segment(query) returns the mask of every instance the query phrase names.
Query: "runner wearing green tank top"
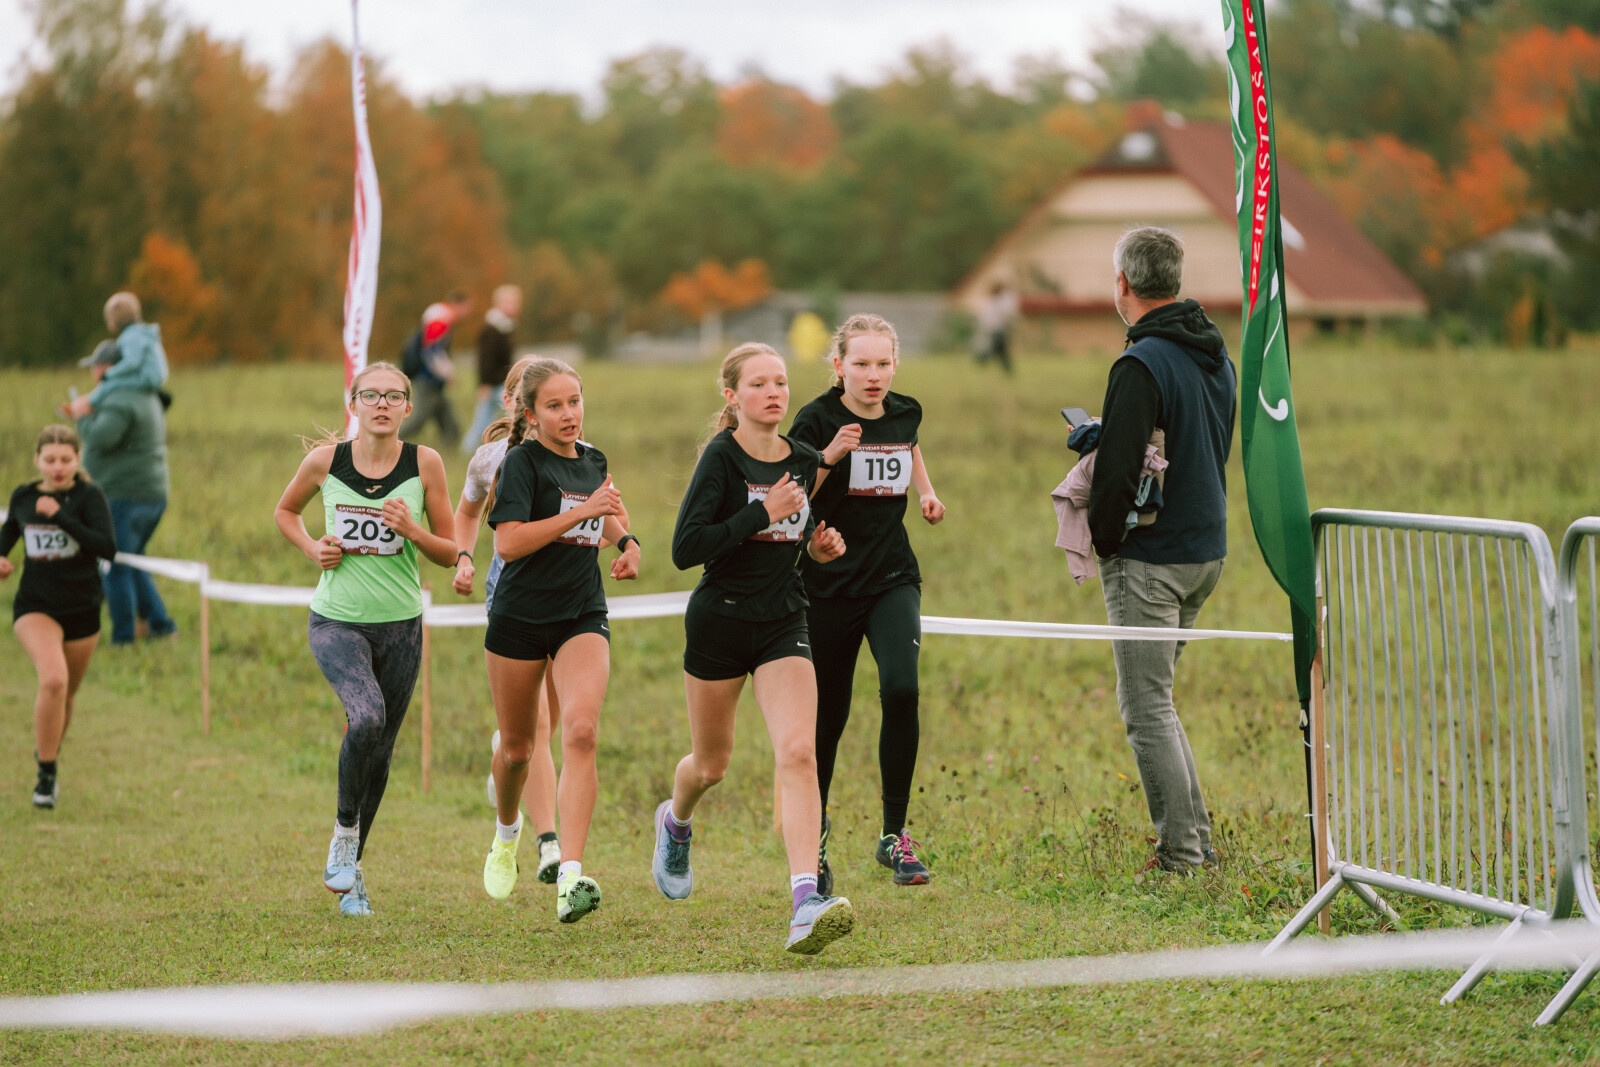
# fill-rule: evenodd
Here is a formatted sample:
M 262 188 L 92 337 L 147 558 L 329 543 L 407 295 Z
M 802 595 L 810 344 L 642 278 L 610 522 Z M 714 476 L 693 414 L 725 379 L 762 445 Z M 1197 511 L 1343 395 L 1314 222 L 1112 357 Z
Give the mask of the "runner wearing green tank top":
M 278 503 L 274 517 L 282 534 L 322 570 L 312 603 L 308 631 L 313 657 L 345 707 L 348 727 L 340 750 L 336 823 L 324 873 L 324 886 L 339 895 L 343 915 L 372 914 L 360 861 L 386 785 L 395 740 L 403 722 L 420 667 L 423 600 L 418 565 L 418 552 L 440 566 L 454 566 L 457 556 L 445 469 L 437 451 L 400 441 L 398 429 L 411 408 L 409 379 L 391 364 L 377 362 L 356 376 L 349 391 L 349 411 L 359 423 L 355 439 L 323 441 L 310 450 Z M 301 515 L 318 491 L 323 495 L 326 534 L 316 539 L 307 532 Z M 414 517 L 425 512 L 432 532 L 422 527 Z

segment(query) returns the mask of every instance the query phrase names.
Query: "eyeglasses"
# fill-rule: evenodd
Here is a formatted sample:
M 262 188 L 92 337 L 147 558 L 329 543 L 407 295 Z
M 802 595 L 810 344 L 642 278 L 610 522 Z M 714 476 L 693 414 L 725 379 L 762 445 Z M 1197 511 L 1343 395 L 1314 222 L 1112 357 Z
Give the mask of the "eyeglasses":
M 400 406 L 409 400 L 408 392 L 392 391 L 381 392 L 374 390 L 363 390 L 356 393 L 356 398 L 364 405 L 369 407 L 376 406 L 381 398 L 391 406 Z

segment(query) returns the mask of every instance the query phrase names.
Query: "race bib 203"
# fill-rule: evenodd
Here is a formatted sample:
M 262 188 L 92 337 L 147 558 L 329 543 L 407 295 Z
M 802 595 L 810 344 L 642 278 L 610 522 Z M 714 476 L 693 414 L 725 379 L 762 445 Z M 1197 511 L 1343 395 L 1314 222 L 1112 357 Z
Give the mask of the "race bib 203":
M 47 561 L 63 560 L 76 557 L 81 549 L 77 541 L 66 532 L 55 526 L 42 524 L 29 524 L 24 526 L 25 553 L 28 559 Z
M 750 540 L 776 542 L 797 542 L 802 539 L 810 514 L 809 496 L 804 496 L 800 510 L 793 515 L 770 524 L 765 528 L 752 536 Z M 765 501 L 771 485 L 755 485 L 747 483 L 748 501 Z
M 396 533 L 383 522 L 381 508 L 344 504 L 335 504 L 335 535 L 340 538 L 342 550 L 347 554 L 388 556 L 398 554 L 404 549 L 405 539 Z
M 912 464 L 912 446 L 908 444 L 876 444 L 858 446 L 851 454 L 848 494 L 854 496 L 905 496 L 910 484 Z
M 580 521 L 555 540 L 559 543 L 599 548 L 602 541 L 603 515 Z M 563 491 L 560 510 L 560 514 L 565 514 L 588 501 L 589 495 Z

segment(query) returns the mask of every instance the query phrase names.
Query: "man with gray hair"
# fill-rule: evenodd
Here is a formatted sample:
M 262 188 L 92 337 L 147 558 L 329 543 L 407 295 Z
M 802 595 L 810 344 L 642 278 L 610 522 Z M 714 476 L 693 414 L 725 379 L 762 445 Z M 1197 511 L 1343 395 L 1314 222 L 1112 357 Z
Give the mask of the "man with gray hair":
M 1110 371 L 1087 515 L 1111 625 L 1191 628 L 1220 577 L 1227 548 L 1225 466 L 1231 447 L 1237 378 L 1221 333 L 1195 300 L 1180 300 L 1184 246 L 1176 233 L 1148 226 L 1125 233 L 1114 249 L 1114 305 L 1128 327 L 1127 346 Z M 1158 840 L 1149 868 L 1183 872 L 1214 863 L 1209 820 L 1190 747 L 1172 700 L 1174 669 L 1184 643 L 1113 641 L 1119 708 L 1136 760 Z M 1140 481 L 1151 437 L 1163 430 L 1166 465 L 1155 522 L 1138 522 Z

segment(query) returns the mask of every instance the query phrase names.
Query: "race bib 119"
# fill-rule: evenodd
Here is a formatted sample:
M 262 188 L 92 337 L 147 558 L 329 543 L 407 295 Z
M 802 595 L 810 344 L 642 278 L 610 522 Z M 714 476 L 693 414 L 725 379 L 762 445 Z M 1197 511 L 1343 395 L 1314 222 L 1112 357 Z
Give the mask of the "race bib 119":
M 383 521 L 381 508 L 342 504 L 335 504 L 335 535 L 340 538 L 342 551 L 347 554 L 388 556 L 399 554 L 404 548 L 405 540 L 386 525 Z
M 905 496 L 910 483 L 912 463 L 912 446 L 908 444 L 877 444 L 873 445 L 860 445 L 852 452 L 848 493 L 853 496 Z
M 601 545 L 604 516 L 596 516 L 579 522 L 556 539 L 557 543 L 570 544 L 597 548 Z M 560 514 L 565 514 L 588 501 L 589 495 L 563 491 L 560 510 Z
M 752 540 L 774 542 L 797 542 L 802 539 L 809 517 L 810 511 L 809 496 L 803 496 L 800 510 L 789 517 L 773 522 L 750 538 Z M 771 485 L 755 485 L 747 483 L 748 497 L 749 502 L 765 501 Z
M 50 561 L 69 559 L 78 556 L 80 549 L 78 542 L 66 532 L 55 526 L 42 524 L 24 525 L 25 552 L 28 559 Z

